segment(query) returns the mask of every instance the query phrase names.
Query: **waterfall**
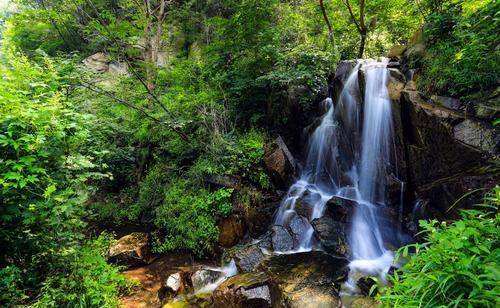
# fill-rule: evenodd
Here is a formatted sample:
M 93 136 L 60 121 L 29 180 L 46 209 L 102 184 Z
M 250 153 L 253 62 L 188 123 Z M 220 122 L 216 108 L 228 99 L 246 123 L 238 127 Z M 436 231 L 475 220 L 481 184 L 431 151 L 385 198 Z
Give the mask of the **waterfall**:
M 372 275 L 377 274 L 384 278 L 392 263 L 392 252 L 384 246 L 384 235 L 381 231 L 382 218 L 386 203 L 385 196 L 388 178 L 393 167 L 393 130 L 391 104 L 387 88 L 389 73 L 387 68 L 388 58 L 380 61 L 368 60 L 358 61 L 348 78 L 341 92 L 337 103 L 333 102 L 332 98 L 328 98 L 322 103 L 325 111 L 319 125 L 308 138 L 305 163 L 301 169 L 298 181 L 291 186 L 279 209 L 275 219 L 275 224 L 293 229 L 292 222 L 297 215 L 296 204 L 299 199 L 304 200 L 311 208 L 308 222 L 323 216 L 328 200 L 335 196 L 349 199 L 356 202 L 348 232 L 348 241 L 351 248 L 351 273 L 361 272 Z M 315 249 L 313 230 L 309 223 L 301 230 L 292 230 L 292 234 L 299 234 L 298 244 L 293 247 L 295 251 Z M 359 74 L 364 74 L 364 93 L 360 93 Z M 354 278 L 350 276 L 348 284 L 355 288 Z M 398 234 L 400 228 L 388 228 Z

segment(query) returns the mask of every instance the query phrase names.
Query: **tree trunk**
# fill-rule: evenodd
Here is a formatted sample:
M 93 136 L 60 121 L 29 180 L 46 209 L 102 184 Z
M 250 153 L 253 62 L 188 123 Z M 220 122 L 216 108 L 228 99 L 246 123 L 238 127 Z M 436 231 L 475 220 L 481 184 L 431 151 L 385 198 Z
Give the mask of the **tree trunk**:
M 361 32 L 361 40 L 358 53 L 358 58 L 362 58 L 363 57 L 366 41 L 367 34 L 367 30 L 365 29 L 364 28 Z
M 327 26 L 328 30 L 329 38 L 331 42 L 333 49 L 335 49 L 335 46 L 334 33 L 325 8 L 324 5 L 323 0 L 319 0 L 319 2 L 323 17 Z

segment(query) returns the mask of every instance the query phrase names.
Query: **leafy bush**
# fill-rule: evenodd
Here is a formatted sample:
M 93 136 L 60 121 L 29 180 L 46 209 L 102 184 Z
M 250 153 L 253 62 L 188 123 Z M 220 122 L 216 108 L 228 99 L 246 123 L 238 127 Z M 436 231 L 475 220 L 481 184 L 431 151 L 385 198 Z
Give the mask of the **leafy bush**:
M 222 188 L 212 193 L 200 188 L 192 188 L 187 181 L 179 179 L 166 189 L 163 204 L 156 209 L 154 223 L 160 230 L 155 243 L 155 250 L 158 252 L 164 252 L 179 249 L 188 249 L 199 255 L 202 255 L 211 249 L 218 236 L 218 229 L 216 225 L 216 217 L 220 216 L 224 217 L 230 214 L 232 209 L 231 201 L 232 189 L 228 189 Z
M 266 189 L 270 187 L 270 181 L 264 169 L 262 158 L 264 153 L 264 135 L 252 129 L 251 131 L 243 135 L 239 135 L 235 138 L 229 135 L 225 139 L 221 140 L 221 144 L 217 145 L 213 152 L 208 155 L 200 157 L 193 166 L 191 172 L 195 177 L 197 174 L 206 175 L 224 175 L 241 178 L 243 180 L 256 184 L 262 188 Z
M 496 85 L 497 77 L 500 73 L 500 52 L 497 48 L 498 44 L 497 31 L 499 27 L 499 22 L 496 15 L 500 8 L 500 4 L 496 1 L 480 1 L 474 6 L 475 0 L 459 2 L 446 1 L 447 5 L 442 11 L 435 11 L 431 14 L 426 33 L 426 43 L 429 47 L 423 61 L 423 74 L 418 80 L 419 87 L 426 91 L 443 95 L 450 95 L 454 96 L 467 95 L 475 92 L 488 90 Z
M 81 247 L 76 248 L 60 258 L 57 263 L 62 267 L 57 269 L 56 273 L 48 278 L 44 283 L 39 297 L 32 307 L 118 307 L 118 295 L 130 286 L 123 275 L 119 273 L 119 268 L 109 265 L 106 261 L 107 250 L 111 240 L 111 236 L 104 234 L 98 238 Z
M 23 288 L 23 275 L 22 270 L 14 265 L 0 268 L 0 304 L 7 307 L 13 306 L 21 301 L 26 298 Z
M 500 204 L 500 187 L 497 186 L 491 193 L 486 196 L 486 210 L 462 210 L 462 219 L 452 223 L 432 221 L 420 221 L 428 240 L 424 243 L 407 246 L 398 251 L 402 256 L 407 257 L 409 249 L 415 249 L 415 253 L 403 267 L 401 272 L 397 270 L 392 278 L 393 286 L 386 289 L 384 294 L 380 298 L 386 307 L 498 307 L 500 296 L 500 270 L 499 266 L 500 258 L 500 243 L 498 235 L 500 231 L 498 208 Z

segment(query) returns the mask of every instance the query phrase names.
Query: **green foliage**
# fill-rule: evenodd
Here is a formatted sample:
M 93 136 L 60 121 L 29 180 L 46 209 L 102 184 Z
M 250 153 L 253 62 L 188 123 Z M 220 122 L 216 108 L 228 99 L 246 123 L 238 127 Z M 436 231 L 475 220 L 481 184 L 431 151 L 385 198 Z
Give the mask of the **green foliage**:
M 166 189 L 163 204 L 156 209 L 154 223 L 160 229 L 155 245 L 156 252 L 164 252 L 179 249 L 188 249 L 199 255 L 210 250 L 218 237 L 218 230 L 215 220 L 216 216 L 226 216 L 230 214 L 232 209 L 231 204 L 231 197 L 233 190 L 222 188 L 213 193 L 208 192 L 204 189 L 191 187 L 187 181 L 179 179 L 173 183 Z
M 0 269 L 0 303 L 8 307 L 13 306 L 17 303 L 22 301 L 25 297 L 23 287 L 23 275 L 22 270 L 14 265 L 10 265 Z
M 429 47 L 423 61 L 423 74 L 418 80 L 419 86 L 426 91 L 443 95 L 460 96 L 487 90 L 495 86 L 500 72 L 500 52 L 497 47 L 498 43 L 497 32 L 499 25 L 497 14 L 500 8 L 498 1 L 445 1 L 443 10 L 431 12 L 426 33 L 426 43 Z
M 409 249 L 414 249 L 415 253 L 403 267 L 401 272 L 397 270 L 392 278 L 393 286 L 386 289 L 380 298 L 386 307 L 498 307 L 500 295 L 499 279 L 500 244 L 498 238 L 500 217 L 498 213 L 498 208 L 500 204 L 500 187 L 496 187 L 485 199 L 485 209 L 462 211 L 462 219 L 452 223 L 432 221 L 420 221 L 426 235 L 426 242 L 401 248 L 399 254 L 407 258 Z
M 94 155 L 100 154 L 87 152 L 84 146 L 90 138 L 91 115 L 77 111 L 78 106 L 69 101 L 64 93 L 68 89 L 67 78 L 62 76 L 68 65 L 65 61 L 57 62 L 40 52 L 35 63 L 21 54 L 8 42 L 1 46 L 0 71 L 3 77 L 0 81 L 0 150 L 2 154 L 0 160 L 0 246 L 5 247 L 4 256 L 8 265 L 1 270 L 1 305 L 14 305 L 33 300 L 32 296 L 40 296 L 38 306 L 70 306 L 84 299 L 87 306 L 100 306 L 117 302 L 117 270 L 106 264 L 105 258 L 95 253 L 96 245 L 84 244 L 84 230 L 87 225 L 84 218 L 87 214 L 83 204 L 90 192 L 90 182 L 107 177 Z M 104 285 L 97 287 L 98 282 L 110 283 L 108 291 Z M 25 294 L 30 290 L 30 298 Z
M 118 268 L 114 267 L 106 262 L 107 251 L 112 237 L 104 234 L 95 240 L 66 254 L 59 260 L 62 271 L 50 276 L 44 283 L 39 297 L 32 307 L 118 307 L 118 295 L 129 286 L 126 281 L 124 276 L 119 273 Z
M 270 188 L 270 181 L 264 169 L 262 158 L 264 153 L 264 135 L 254 130 L 245 134 L 234 137 L 229 135 L 220 141 L 221 144 L 214 145 L 213 151 L 199 158 L 191 169 L 191 173 L 195 177 L 199 175 L 205 176 L 210 175 L 224 175 L 236 178 L 240 178 L 243 180 L 257 185 L 264 189 Z

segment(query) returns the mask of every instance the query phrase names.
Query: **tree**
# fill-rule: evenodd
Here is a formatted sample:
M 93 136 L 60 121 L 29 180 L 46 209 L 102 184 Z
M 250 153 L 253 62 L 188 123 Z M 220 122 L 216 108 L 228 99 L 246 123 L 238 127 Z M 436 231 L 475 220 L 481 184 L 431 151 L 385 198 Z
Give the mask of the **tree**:
M 366 43 L 368 29 L 369 29 L 365 23 L 365 0 L 360 0 L 359 5 L 359 18 L 357 19 L 352 6 L 349 0 L 341 0 L 347 8 L 350 16 L 358 31 L 361 37 L 358 53 L 358 58 L 362 58 L 363 56 Z M 376 22 L 376 18 L 373 18 L 370 24 L 370 28 L 374 28 Z
M 324 5 L 324 1 L 323 0 L 319 0 L 319 3 L 322 13 L 324 19 L 328 29 L 329 38 L 332 44 L 332 46 L 335 50 L 335 39 L 333 30 L 330 22 Z

